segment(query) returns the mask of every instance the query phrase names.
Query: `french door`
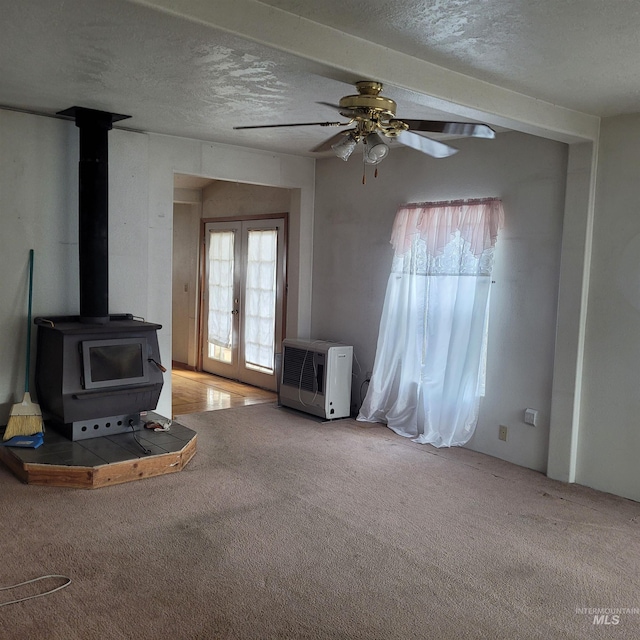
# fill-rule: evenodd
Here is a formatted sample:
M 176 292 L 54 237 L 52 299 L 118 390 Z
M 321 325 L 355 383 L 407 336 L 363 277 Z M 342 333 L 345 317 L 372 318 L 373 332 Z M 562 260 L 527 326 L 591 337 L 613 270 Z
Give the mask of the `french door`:
M 204 284 L 202 294 L 203 321 L 202 326 L 202 368 L 207 372 L 275 391 L 277 387 L 275 357 L 281 346 L 285 283 L 284 268 L 285 218 L 271 218 L 267 219 L 206 223 L 204 243 Z

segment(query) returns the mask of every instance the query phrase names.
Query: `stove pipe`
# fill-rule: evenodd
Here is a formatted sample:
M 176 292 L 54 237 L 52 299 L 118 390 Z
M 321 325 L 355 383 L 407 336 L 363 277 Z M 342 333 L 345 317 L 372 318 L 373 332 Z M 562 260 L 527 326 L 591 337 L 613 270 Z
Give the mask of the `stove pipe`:
M 73 107 L 58 113 L 60 115 L 74 118 L 79 131 L 79 275 L 80 297 L 80 322 L 90 324 L 104 324 L 109 322 L 109 273 L 108 250 L 108 133 L 113 123 L 131 117 L 80 107 Z

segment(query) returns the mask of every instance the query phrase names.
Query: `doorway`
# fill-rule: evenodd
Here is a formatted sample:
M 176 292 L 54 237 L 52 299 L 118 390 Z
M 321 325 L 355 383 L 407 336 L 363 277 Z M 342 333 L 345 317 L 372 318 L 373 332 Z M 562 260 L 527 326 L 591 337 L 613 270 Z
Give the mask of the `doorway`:
M 287 220 L 286 213 L 246 219 L 205 221 L 203 245 L 203 272 L 201 296 L 202 318 L 200 336 L 202 370 L 220 376 L 273 391 L 277 390 L 277 377 L 276 354 L 280 352 L 284 332 L 286 231 Z

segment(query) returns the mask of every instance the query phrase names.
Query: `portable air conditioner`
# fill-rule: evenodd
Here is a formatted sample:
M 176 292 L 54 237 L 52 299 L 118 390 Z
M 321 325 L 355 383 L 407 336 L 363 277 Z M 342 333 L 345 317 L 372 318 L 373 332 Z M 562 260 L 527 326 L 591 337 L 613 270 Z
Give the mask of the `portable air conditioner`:
M 350 414 L 353 347 L 337 343 L 315 340 L 310 341 L 290 339 L 284 339 L 282 347 L 282 371 L 279 398 L 281 405 L 309 413 L 327 419 L 347 418 Z

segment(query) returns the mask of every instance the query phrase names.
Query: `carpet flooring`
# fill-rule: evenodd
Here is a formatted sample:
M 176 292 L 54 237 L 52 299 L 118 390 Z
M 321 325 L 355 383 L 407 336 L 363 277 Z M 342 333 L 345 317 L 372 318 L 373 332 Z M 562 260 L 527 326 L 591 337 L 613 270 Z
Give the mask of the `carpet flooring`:
M 0 530 L 3 554 L 0 587 L 50 573 L 70 576 L 72 585 L 48 596 L 0 608 L 0 636 L 3 640 L 184 639 L 477 639 L 640 638 L 640 504 L 579 486 L 560 484 L 530 470 L 460 448 L 444 450 L 411 443 L 382 426 L 346 420 L 327 423 L 270 403 L 178 417 L 179 422 L 198 432 L 198 452 L 183 472 L 96 490 L 80 490 L 23 485 L 0 466 Z M 50 578 L 38 584 L 0 592 L 0 603 L 62 584 L 61 578 Z

